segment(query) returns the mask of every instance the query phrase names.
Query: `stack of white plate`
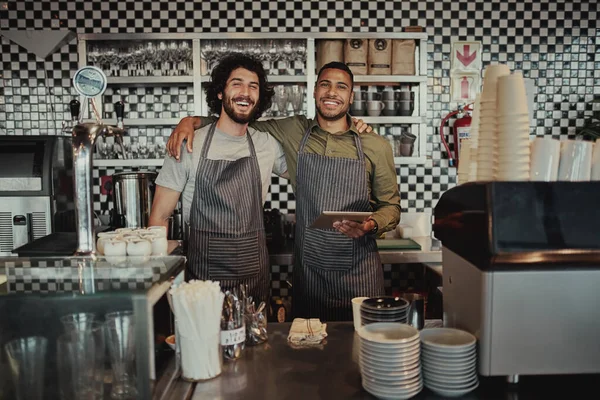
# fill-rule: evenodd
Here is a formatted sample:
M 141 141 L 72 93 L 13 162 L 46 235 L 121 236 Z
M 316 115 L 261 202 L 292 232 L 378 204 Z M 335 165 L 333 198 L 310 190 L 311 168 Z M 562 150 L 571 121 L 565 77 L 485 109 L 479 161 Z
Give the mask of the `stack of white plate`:
M 403 298 L 388 296 L 383 296 L 381 297 L 377 297 L 365 299 L 361 304 L 360 313 L 361 311 L 361 323 L 364 325 L 380 322 L 395 322 L 406 323 L 408 318 L 409 302 Z
M 420 392 L 423 387 L 421 373 L 419 331 L 411 326 L 405 324 L 384 322 L 371 324 L 362 326 L 358 331 L 360 338 L 360 368 L 362 379 L 362 384 L 366 391 L 379 398 L 402 400 L 411 398 Z
M 432 328 L 422 330 L 420 334 L 421 340 L 421 356 L 423 371 L 423 377 L 425 386 L 439 395 L 447 397 L 458 397 L 470 392 L 479 386 L 477 370 L 476 338 L 469 333 L 461 330 L 449 328 Z

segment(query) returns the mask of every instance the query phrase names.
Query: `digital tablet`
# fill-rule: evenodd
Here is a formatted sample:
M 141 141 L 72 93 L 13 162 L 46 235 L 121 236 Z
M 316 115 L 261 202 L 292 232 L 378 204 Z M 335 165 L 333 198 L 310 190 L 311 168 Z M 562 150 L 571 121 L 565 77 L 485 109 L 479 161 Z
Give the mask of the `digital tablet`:
M 373 214 L 370 212 L 355 212 L 351 211 L 347 212 L 339 211 L 323 211 L 321 215 L 316 219 L 310 227 L 312 228 L 325 229 L 329 229 L 333 228 L 333 223 L 336 221 L 348 220 L 357 222 L 361 223 L 365 221 L 365 220 Z

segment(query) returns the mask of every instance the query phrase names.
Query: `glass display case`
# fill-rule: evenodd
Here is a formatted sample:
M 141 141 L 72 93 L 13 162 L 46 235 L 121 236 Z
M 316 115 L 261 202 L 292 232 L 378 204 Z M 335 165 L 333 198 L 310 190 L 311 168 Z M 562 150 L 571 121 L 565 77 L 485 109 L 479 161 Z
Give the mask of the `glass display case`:
M 0 314 L 3 318 L 0 324 L 0 398 L 36 398 L 36 391 L 43 393 L 43 399 L 67 398 L 86 390 L 96 390 L 92 398 L 109 398 L 116 395 L 115 391 L 134 392 L 136 398 L 152 399 L 154 384 L 173 354 L 164 339 L 174 332 L 174 323 L 167 296 L 167 292 L 174 281 L 182 281 L 186 258 L 178 256 L 162 257 L 132 257 L 116 260 L 98 257 L 34 258 L 0 258 L 0 299 Z

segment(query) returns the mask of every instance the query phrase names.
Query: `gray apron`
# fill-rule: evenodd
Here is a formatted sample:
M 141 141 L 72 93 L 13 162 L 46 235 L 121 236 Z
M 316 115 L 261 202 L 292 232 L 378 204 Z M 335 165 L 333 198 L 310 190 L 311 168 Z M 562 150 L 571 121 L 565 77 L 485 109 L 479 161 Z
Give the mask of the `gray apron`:
M 240 284 L 249 284 L 249 291 L 257 305 L 262 301 L 267 301 L 269 292 L 269 261 L 264 230 L 260 172 L 255 150 L 250 133 L 246 135 L 251 156 L 232 161 L 208 159 L 208 152 L 214 133 L 216 124 L 212 124 L 203 145 L 196 175 L 195 190 L 190 212 L 190 233 L 188 255 L 187 279 L 195 279 L 219 281 L 223 291 L 238 288 Z
M 331 157 L 303 152 L 311 132 L 309 127 L 305 133 L 298 152 L 296 228 L 293 274 L 293 308 L 295 317 L 319 318 L 326 321 L 352 321 L 351 299 L 360 296 L 378 296 L 384 294 L 383 271 L 375 239 L 371 234 L 357 239 L 350 238 L 334 229 L 314 229 L 309 227 L 322 211 L 372 211 L 369 201 L 364 155 L 359 135 L 354 135 L 358 155 L 358 159 Z

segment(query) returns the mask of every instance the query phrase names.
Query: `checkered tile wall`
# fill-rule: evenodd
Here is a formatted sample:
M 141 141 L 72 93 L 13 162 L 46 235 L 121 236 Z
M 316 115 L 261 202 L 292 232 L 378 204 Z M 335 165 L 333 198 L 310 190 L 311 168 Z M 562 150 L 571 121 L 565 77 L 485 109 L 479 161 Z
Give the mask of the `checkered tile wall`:
M 597 22 L 598 5 L 596 0 L 475 0 L 467 1 L 445 0 L 377 1 L 262 1 L 138 0 L 91 0 L 78 2 L 67 0 L 0 0 L 0 28 L 36 29 L 67 28 L 82 33 L 176 32 L 262 32 L 365 31 L 396 31 L 407 25 L 423 25 L 429 34 L 428 57 L 429 92 L 428 99 L 427 163 L 422 166 L 399 166 L 397 170 L 403 209 L 409 211 L 431 211 L 440 195 L 456 183 L 456 172 L 445 160 L 437 131 L 441 118 L 457 106 L 450 101 L 449 58 L 452 40 L 478 40 L 482 42 L 484 66 L 491 62 L 502 62 L 534 79 L 537 85 L 535 124 L 531 134 L 571 138 L 593 110 L 592 100 L 600 95 L 600 30 Z M 73 98 L 69 79 L 77 68 L 76 42 L 65 46 L 47 60 L 40 60 L 2 37 L 1 43 L 0 90 L 0 134 L 60 134 L 61 121 L 68 118 L 67 103 Z M 286 211 L 295 210 L 293 195 L 286 182 L 274 177 L 268 206 Z M 166 110 L 162 99 L 158 101 L 146 100 L 138 103 L 140 116 L 167 112 L 179 116 L 187 110 Z M 137 135 L 143 136 L 150 129 L 139 128 Z M 189 94 L 181 86 L 176 96 Z M 128 92 L 127 95 L 146 96 L 150 94 Z M 97 206 L 105 199 L 97 197 Z M 97 175 L 111 172 L 97 170 Z

